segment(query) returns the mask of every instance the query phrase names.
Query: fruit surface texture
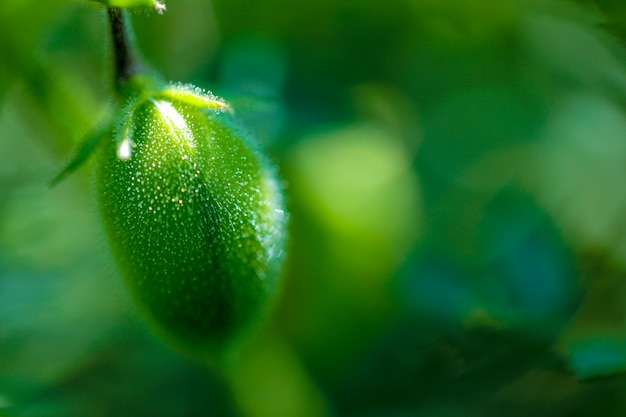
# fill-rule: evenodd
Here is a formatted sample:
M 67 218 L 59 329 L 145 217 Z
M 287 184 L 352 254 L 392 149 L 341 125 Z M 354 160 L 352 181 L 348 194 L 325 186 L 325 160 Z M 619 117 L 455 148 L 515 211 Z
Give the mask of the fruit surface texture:
M 174 88 L 167 93 L 145 96 L 130 106 L 101 150 L 97 173 L 98 198 L 106 232 L 119 267 L 137 304 L 159 331 L 176 343 L 194 351 L 220 348 L 264 314 L 277 291 L 284 249 L 286 220 L 281 188 L 274 168 L 264 157 L 246 132 L 240 129 L 225 104 L 211 96 Z

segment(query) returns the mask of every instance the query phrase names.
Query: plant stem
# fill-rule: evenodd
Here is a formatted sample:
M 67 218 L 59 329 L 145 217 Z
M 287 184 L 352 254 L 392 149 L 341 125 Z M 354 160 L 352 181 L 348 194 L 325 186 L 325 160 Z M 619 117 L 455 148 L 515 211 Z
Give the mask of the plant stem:
M 134 75 L 140 72 L 140 66 L 135 57 L 129 43 L 129 35 L 126 28 L 127 23 L 125 13 L 119 8 L 112 7 L 108 9 L 108 17 L 111 30 L 113 53 L 115 85 L 118 91 L 122 90 L 125 83 Z

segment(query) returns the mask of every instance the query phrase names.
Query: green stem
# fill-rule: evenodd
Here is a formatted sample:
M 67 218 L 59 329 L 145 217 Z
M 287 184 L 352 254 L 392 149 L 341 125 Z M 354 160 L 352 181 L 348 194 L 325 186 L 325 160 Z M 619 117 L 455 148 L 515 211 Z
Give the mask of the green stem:
M 126 27 L 127 23 L 125 13 L 119 8 L 112 7 L 108 9 L 108 17 L 111 30 L 113 54 L 114 68 L 115 85 L 118 92 L 122 90 L 127 81 L 133 76 L 140 72 L 140 65 L 133 53 L 129 40 L 129 34 Z

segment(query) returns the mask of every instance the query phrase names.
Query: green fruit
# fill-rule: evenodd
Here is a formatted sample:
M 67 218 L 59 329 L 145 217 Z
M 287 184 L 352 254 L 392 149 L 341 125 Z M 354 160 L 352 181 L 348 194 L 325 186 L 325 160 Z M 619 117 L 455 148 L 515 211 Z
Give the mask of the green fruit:
M 196 89 L 183 86 L 172 86 L 155 93 L 145 94 L 131 104 L 118 125 L 116 137 L 103 146 L 97 173 L 98 195 L 103 222 L 115 257 L 130 290 L 139 307 L 162 334 L 192 352 L 220 349 L 253 323 L 258 322 L 276 291 L 284 251 L 286 218 L 281 189 L 273 166 L 266 160 L 246 133 L 239 128 L 225 103 Z

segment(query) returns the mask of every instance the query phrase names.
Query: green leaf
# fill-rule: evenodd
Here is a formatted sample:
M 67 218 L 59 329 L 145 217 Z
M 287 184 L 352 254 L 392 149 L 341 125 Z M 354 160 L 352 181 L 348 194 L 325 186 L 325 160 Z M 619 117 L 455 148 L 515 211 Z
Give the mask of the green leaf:
M 612 376 L 626 372 L 626 342 L 623 338 L 617 337 L 595 336 L 592 338 L 576 341 L 571 347 L 571 351 L 568 359 L 570 366 L 578 378 L 587 379 L 606 377 Z
M 75 154 L 69 162 L 64 167 L 49 183 L 49 187 L 54 187 L 69 175 L 85 163 L 97 147 L 105 133 L 108 132 L 109 124 L 103 124 L 88 135 L 78 147 Z

